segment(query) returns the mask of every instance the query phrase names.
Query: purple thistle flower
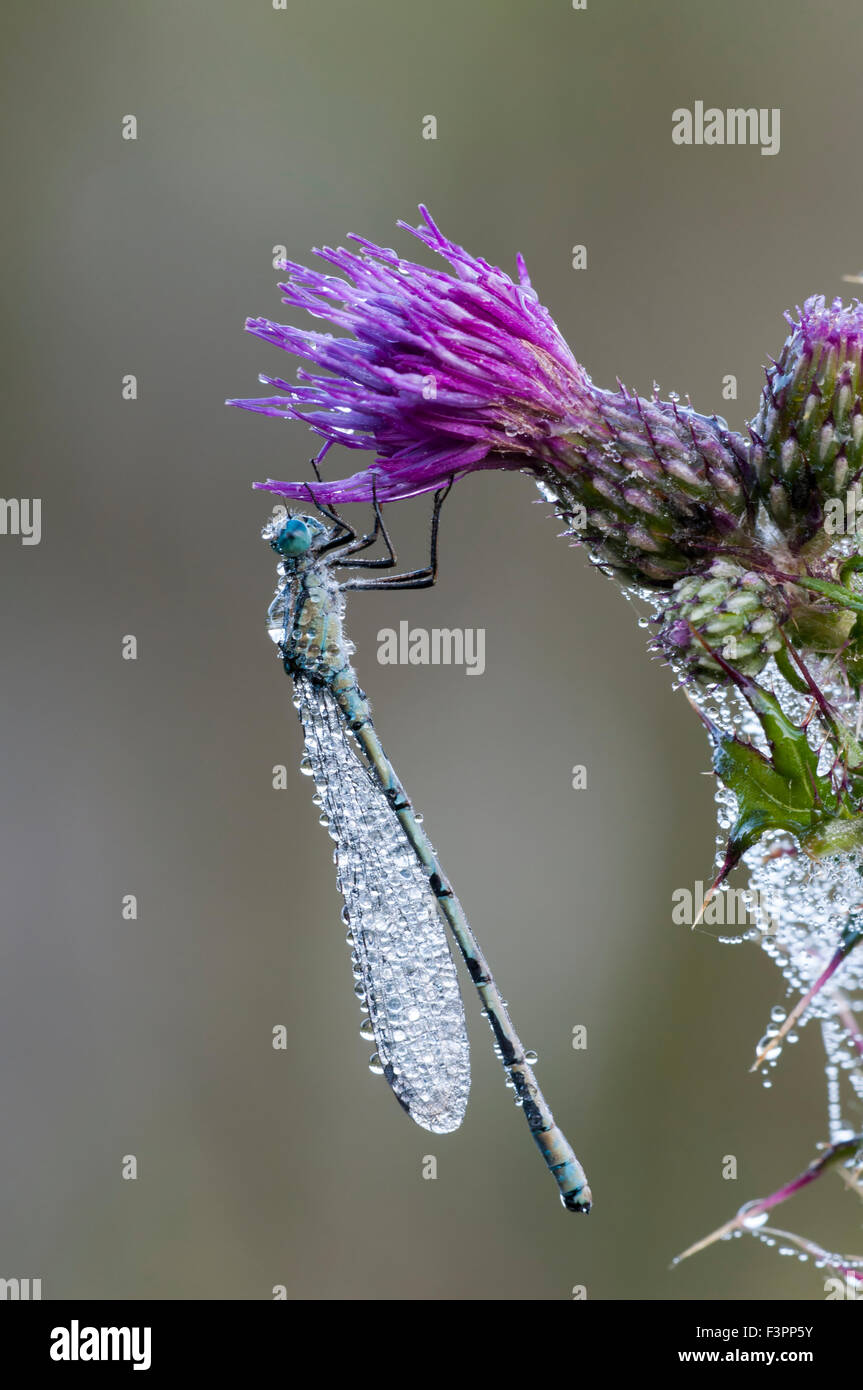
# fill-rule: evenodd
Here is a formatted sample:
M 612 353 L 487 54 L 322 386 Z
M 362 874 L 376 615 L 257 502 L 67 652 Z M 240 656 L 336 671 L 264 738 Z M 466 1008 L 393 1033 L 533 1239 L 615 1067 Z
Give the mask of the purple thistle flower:
M 327 504 L 371 500 L 373 481 L 380 501 L 413 496 L 480 468 L 519 469 L 533 474 L 578 538 L 589 543 L 597 560 L 643 583 L 665 586 L 705 568 L 727 543 L 754 550 L 751 443 L 731 433 L 719 418 L 699 415 L 687 406 L 597 389 L 570 351 L 547 310 L 538 301 L 520 256 L 518 282 L 444 238 L 424 208 L 421 228 L 398 224 L 451 263 L 454 273 L 431 270 L 355 236 L 359 252 L 326 248 L 317 254 L 349 279 L 285 263 L 290 278 L 280 286 L 286 303 L 328 320 L 354 337 L 340 337 L 252 318 L 247 330 L 332 374 L 299 371 L 296 385 L 271 376 L 260 379 L 282 394 L 229 403 L 265 414 L 304 420 L 330 444 L 374 451 L 374 464 L 346 480 L 315 485 L 315 498 Z M 306 483 L 269 481 L 254 486 L 291 498 L 308 498 Z
M 291 280 L 280 285 L 285 301 L 356 335 L 345 339 L 252 318 L 245 325 L 250 332 L 334 374 L 326 377 L 299 370 L 297 385 L 263 375 L 261 381 L 287 394 L 228 403 L 261 413 L 304 420 L 330 443 L 375 451 L 380 465 L 343 482 L 321 485 L 315 495 L 331 503 L 369 500 L 374 473 L 381 501 L 434 490 L 450 478 L 481 467 L 520 467 L 556 423 L 562 424 L 587 382 L 547 310 L 539 304 L 520 256 L 518 282 L 444 238 L 423 207 L 424 226 L 418 229 L 398 224 L 451 262 L 457 275 L 429 269 L 352 235 L 362 252 L 327 248 L 315 253 L 355 282 L 283 262 Z M 305 485 L 270 481 L 255 486 L 289 497 L 306 498 Z

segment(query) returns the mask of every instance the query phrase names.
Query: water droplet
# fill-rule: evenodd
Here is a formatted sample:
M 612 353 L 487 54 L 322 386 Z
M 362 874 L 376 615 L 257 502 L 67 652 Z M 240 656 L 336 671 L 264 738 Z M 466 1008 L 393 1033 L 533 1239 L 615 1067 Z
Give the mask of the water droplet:
M 743 1225 L 749 1230 L 756 1230 L 765 1225 L 768 1219 L 768 1211 L 760 1210 L 752 1213 L 751 1215 L 743 1216 L 742 1221 Z

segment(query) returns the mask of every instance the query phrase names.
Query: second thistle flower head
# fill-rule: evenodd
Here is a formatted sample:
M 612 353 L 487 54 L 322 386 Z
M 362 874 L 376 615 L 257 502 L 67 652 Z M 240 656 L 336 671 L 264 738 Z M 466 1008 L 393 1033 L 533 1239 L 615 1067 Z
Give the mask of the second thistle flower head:
M 277 394 L 229 402 L 246 409 L 305 421 L 327 442 L 373 452 L 372 465 L 348 479 L 315 485 L 315 498 L 327 504 L 371 500 L 374 486 L 379 501 L 413 496 L 480 468 L 520 469 L 532 473 L 568 520 L 575 537 L 590 544 L 597 559 L 629 580 L 665 588 L 684 575 L 701 572 L 729 539 L 738 550 L 756 544 L 749 528 L 748 445 L 718 420 L 670 402 L 596 389 L 536 295 L 520 257 L 517 281 L 445 238 L 423 208 L 423 224 L 410 232 L 449 262 L 452 270 L 430 269 L 356 237 L 357 251 L 324 249 L 319 256 L 342 274 L 333 275 L 286 262 L 289 278 L 281 287 L 286 303 L 328 321 L 352 336 L 337 336 L 254 318 L 247 322 L 249 331 L 315 365 L 291 383 L 277 377 L 261 377 Z M 269 481 L 255 485 L 286 497 L 307 499 L 306 483 Z
M 813 542 L 816 550 L 827 544 L 824 531 L 825 509 L 832 499 L 843 499 L 863 475 L 863 306 L 857 300 L 846 306 L 838 298 L 828 305 L 822 296 L 813 296 L 805 302 L 797 321 L 788 318 L 791 331 L 776 362 L 769 367 L 757 417 L 752 424 L 754 446 L 752 457 L 759 493 L 770 516 L 794 554 Z

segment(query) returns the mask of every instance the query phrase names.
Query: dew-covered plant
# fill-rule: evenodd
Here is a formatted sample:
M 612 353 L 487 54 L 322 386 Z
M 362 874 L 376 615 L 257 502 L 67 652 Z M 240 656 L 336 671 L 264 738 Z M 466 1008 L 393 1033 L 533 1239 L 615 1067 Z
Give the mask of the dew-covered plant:
M 797 313 L 777 360 L 770 359 L 757 413 L 744 436 L 677 399 L 597 388 L 571 352 L 518 260 L 518 281 L 445 239 L 423 208 L 421 227 L 408 230 L 452 267 L 431 269 L 355 237 L 356 250 L 326 248 L 317 253 L 338 275 L 285 263 L 284 303 L 326 320 L 345 336 L 250 318 L 248 331 L 312 364 L 292 381 L 262 376 L 272 394 L 232 405 L 305 422 L 325 440 L 318 459 L 335 443 L 372 454 L 368 467 L 345 480 L 315 484 L 315 499 L 325 504 L 404 498 L 434 490 L 476 469 L 516 469 L 532 475 L 575 544 L 637 604 L 652 626 L 651 651 L 667 663 L 705 725 L 712 751 L 722 849 L 698 921 L 723 924 L 722 902 L 733 870 L 747 871 L 754 918 L 733 940 L 755 942 L 776 962 L 785 980 L 786 1003 L 773 1009 L 755 1055 L 764 1083 L 803 1025 L 818 1022 L 826 1055 L 828 1130 L 820 1154 L 801 1176 L 743 1208 L 716 1236 L 746 1232 L 863 1286 L 863 1257 L 837 1254 L 767 1224 L 769 1210 L 831 1168 L 863 1196 L 863 1036 L 856 1020 L 863 1004 L 863 906 L 863 550 L 855 521 L 863 512 L 863 305 L 811 297 Z M 308 483 L 270 481 L 255 485 L 285 498 L 308 499 Z

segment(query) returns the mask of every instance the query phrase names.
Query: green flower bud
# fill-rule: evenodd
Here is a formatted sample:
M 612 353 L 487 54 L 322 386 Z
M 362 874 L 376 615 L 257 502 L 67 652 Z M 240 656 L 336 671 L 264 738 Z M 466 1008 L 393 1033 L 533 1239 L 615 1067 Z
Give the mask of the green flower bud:
M 673 662 L 700 680 L 709 681 L 722 677 L 724 669 L 710 652 L 715 652 L 744 675 L 756 676 L 783 644 L 779 629 L 785 613 L 784 602 L 778 589 L 761 575 L 724 560 L 715 560 L 703 575 L 685 578 L 674 586 L 664 607 L 664 624 L 658 636 L 659 649 Z

